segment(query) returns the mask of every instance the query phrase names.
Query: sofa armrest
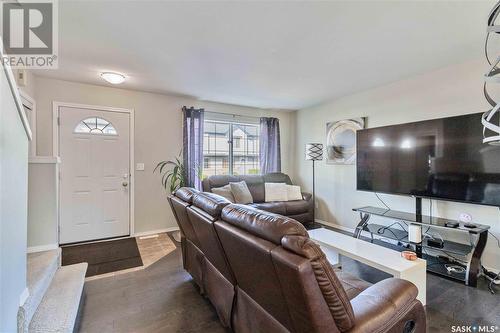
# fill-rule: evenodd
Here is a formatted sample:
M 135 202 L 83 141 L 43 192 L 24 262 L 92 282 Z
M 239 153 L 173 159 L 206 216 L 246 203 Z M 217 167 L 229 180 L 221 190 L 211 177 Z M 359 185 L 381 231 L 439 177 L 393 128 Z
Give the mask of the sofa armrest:
M 425 311 L 421 303 L 416 298 L 418 291 L 415 285 L 408 281 L 395 278 L 389 278 L 367 288 L 354 298 L 351 301 L 355 317 L 355 325 L 349 332 L 381 332 L 394 331 L 403 332 L 408 331 L 421 332 L 425 332 L 426 321 L 425 316 Z
M 312 198 L 312 194 L 307 192 L 303 192 L 301 193 L 302 195 L 303 200 L 310 201 Z

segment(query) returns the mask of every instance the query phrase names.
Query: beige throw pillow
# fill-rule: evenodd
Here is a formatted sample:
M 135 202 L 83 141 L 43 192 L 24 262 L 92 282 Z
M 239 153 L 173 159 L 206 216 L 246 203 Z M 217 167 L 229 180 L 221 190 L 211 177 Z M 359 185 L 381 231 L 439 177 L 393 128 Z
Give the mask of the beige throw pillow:
M 265 183 L 265 202 L 283 201 L 287 201 L 287 184 L 283 183 Z
M 240 181 L 242 182 L 234 182 L 229 184 L 231 189 L 232 194 L 234 197 L 235 202 L 241 204 L 246 204 L 253 203 L 253 198 L 251 194 L 245 181 Z
M 225 198 L 231 202 L 232 203 L 236 202 L 235 201 L 235 199 L 231 191 L 231 188 L 229 184 L 222 187 L 214 188 L 212 188 L 212 193 L 219 195 Z
M 300 200 L 302 200 L 303 199 L 300 186 L 291 185 L 287 185 L 286 187 L 287 191 L 287 201 Z

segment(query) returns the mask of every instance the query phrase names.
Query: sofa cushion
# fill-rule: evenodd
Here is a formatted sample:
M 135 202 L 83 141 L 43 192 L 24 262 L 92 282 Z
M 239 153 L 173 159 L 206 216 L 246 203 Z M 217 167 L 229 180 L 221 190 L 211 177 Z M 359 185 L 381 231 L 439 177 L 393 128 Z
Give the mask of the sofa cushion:
M 236 182 L 240 181 L 239 177 L 238 176 L 230 175 L 214 175 L 204 179 L 202 182 L 203 187 L 203 191 L 207 192 L 211 192 L 212 188 L 221 187 L 227 185 L 231 182 Z
M 289 176 L 286 174 L 279 172 L 274 172 L 272 173 L 268 173 L 262 176 L 263 178 L 263 182 L 280 183 L 285 183 L 289 185 L 292 185 L 292 183 Z
M 236 203 L 242 204 L 246 204 L 253 203 L 253 198 L 245 181 L 240 181 L 242 182 L 232 183 L 229 184 Z
M 264 179 L 262 175 L 241 175 L 243 176 L 239 176 L 240 181 L 245 181 L 251 194 L 253 198 L 253 202 L 265 202 L 265 196 Z
M 337 269 L 334 270 L 342 285 L 347 294 L 348 298 L 351 300 L 361 293 L 363 291 L 372 285 L 368 282 L 358 278 L 350 274 Z
M 194 196 L 193 201 L 193 205 L 198 208 L 202 210 L 212 217 L 217 218 L 220 216 L 222 209 L 231 203 L 228 200 L 221 196 L 212 193 L 204 192 L 200 192 Z
M 231 188 L 229 184 L 222 187 L 220 187 L 212 188 L 212 193 L 219 195 L 225 198 L 232 203 L 236 202 L 235 201 L 235 199 L 231 191 Z
M 265 201 L 268 202 L 278 202 L 287 201 L 287 184 L 283 183 L 265 183 Z
M 254 208 L 263 210 L 269 212 L 282 215 L 287 215 L 286 213 L 285 202 L 266 202 L 262 203 L 255 203 L 247 205 L 250 206 Z
M 225 207 L 222 211 L 221 217 L 223 221 L 242 229 L 256 236 L 274 243 L 278 245 L 281 244 L 281 238 L 285 235 L 299 235 L 308 237 L 307 232 L 303 225 L 296 221 L 281 215 L 270 213 L 250 207 L 246 205 L 232 204 Z
M 351 301 L 356 319 L 356 325 L 352 331 L 355 332 L 403 332 L 403 324 L 408 321 L 412 321 L 417 325 L 411 332 L 426 332 L 425 327 L 425 311 L 421 303 L 415 299 L 418 293 L 417 288 L 410 282 L 406 280 L 394 278 L 388 278 L 373 285 L 363 291 Z
M 287 216 L 294 215 L 302 214 L 303 213 L 307 213 L 309 209 L 309 204 L 307 201 L 303 200 L 296 200 L 292 201 L 282 202 L 285 207 L 286 213 Z
M 313 267 L 314 273 L 320 289 L 334 319 L 336 324 L 341 332 L 347 331 L 354 326 L 355 322 L 354 312 L 347 294 L 329 262 L 326 257 L 317 244 L 307 237 L 295 236 L 291 236 L 287 235 L 282 238 L 281 243 L 284 248 L 308 259 Z
M 187 187 L 182 187 L 175 191 L 174 195 L 178 198 L 188 203 L 189 204 L 191 204 L 194 196 L 195 194 L 200 193 L 199 191 L 193 188 Z
M 300 200 L 302 200 L 303 199 L 300 186 L 292 185 L 288 185 L 286 186 L 287 194 L 287 201 Z
M 287 215 L 288 217 L 300 222 L 301 223 L 305 225 L 306 224 L 311 222 L 312 220 L 311 212 L 307 212 L 305 213 L 294 215 Z
M 277 172 L 273 173 L 269 173 L 262 175 L 242 175 L 238 176 L 232 175 L 214 175 L 204 179 L 202 182 L 204 192 L 211 192 L 213 188 L 226 186 L 231 182 L 245 181 L 253 198 L 253 202 L 265 202 L 265 191 L 264 184 L 265 182 L 278 183 L 285 183 L 292 186 L 292 183 L 289 176 L 283 173 Z

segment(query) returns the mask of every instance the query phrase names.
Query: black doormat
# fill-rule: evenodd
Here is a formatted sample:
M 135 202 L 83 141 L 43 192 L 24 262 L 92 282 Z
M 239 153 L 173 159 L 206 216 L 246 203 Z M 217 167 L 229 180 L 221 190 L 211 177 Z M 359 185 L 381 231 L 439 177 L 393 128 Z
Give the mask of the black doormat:
M 62 247 L 62 266 L 85 262 L 89 265 L 87 270 L 86 277 L 108 273 L 125 269 L 142 266 L 143 264 L 135 237 L 118 240 L 67 246 Z

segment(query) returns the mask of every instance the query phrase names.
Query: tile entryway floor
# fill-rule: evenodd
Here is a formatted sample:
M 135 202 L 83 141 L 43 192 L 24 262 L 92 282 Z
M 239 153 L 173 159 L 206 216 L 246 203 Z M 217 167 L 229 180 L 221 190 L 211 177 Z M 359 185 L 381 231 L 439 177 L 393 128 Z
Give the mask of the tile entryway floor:
M 159 260 L 172 252 L 176 249 L 175 241 L 166 233 L 159 233 L 159 234 L 140 237 L 136 237 L 137 246 L 142 260 L 142 266 L 139 266 L 117 271 L 89 277 L 86 278 L 86 281 L 90 281 L 119 275 L 142 270 L 157 262 Z

